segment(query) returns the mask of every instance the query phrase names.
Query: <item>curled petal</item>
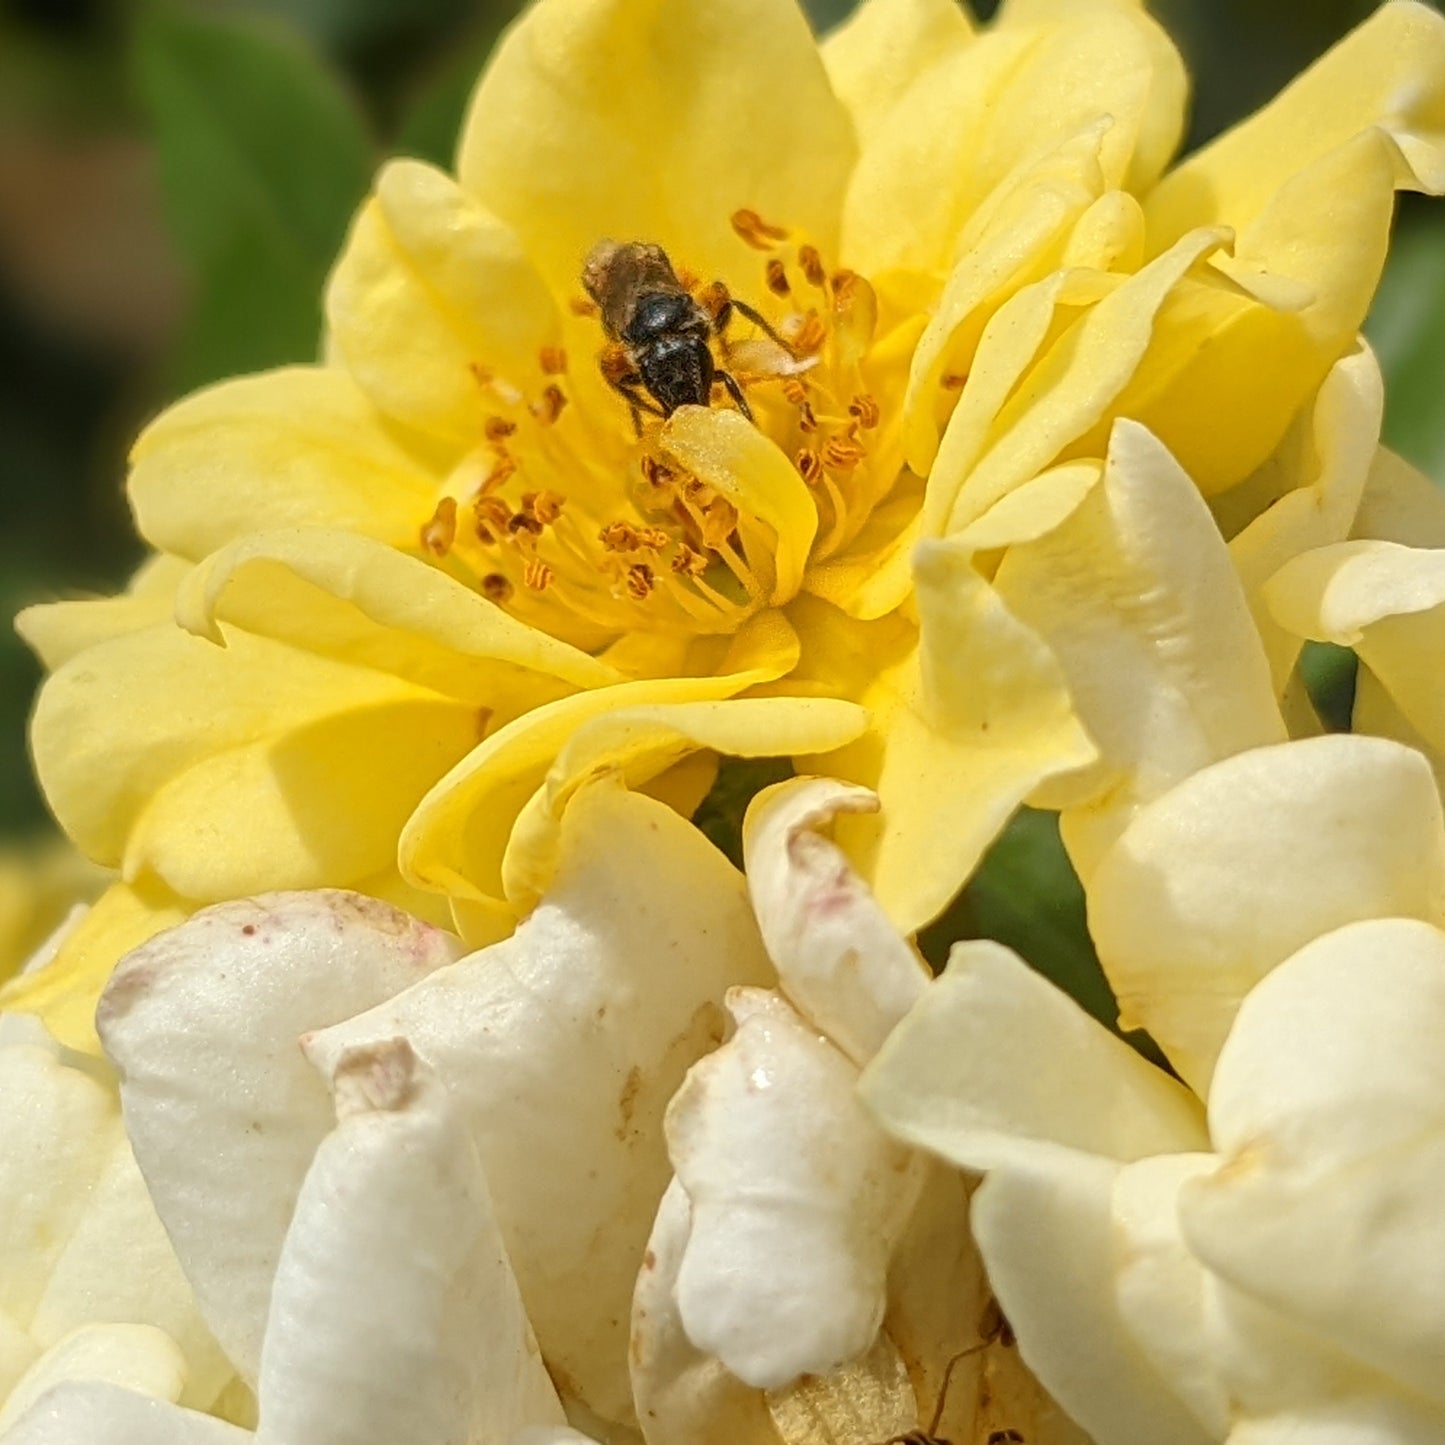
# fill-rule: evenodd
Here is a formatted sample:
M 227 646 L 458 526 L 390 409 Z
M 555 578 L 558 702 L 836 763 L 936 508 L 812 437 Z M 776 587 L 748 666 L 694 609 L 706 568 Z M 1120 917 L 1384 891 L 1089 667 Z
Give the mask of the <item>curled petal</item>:
M 230 1424 L 112 1384 L 75 1382 L 60 1385 L 40 1398 L 4 1435 L 4 1445 L 254 1445 L 254 1434 Z
M 734 990 L 728 1001 L 739 1028 L 728 1043 L 694 1067 L 667 1111 L 667 1137 L 674 1169 L 693 1207 L 693 1227 L 677 1281 L 677 1302 L 688 1336 L 745 1382 L 761 1389 L 779 1388 L 805 1373 L 823 1375 L 868 1348 L 883 1321 L 887 1263 L 915 1200 L 921 1177 L 909 1153 L 883 1136 L 854 1098 L 855 1070 L 846 1058 L 805 1024 L 782 998 L 763 990 Z
M 119 1070 L 126 1125 L 143 1174 L 208 1322 L 243 1378 L 254 1386 L 276 1264 L 298 1192 L 317 1146 L 332 1127 L 330 1099 L 296 1046 L 306 1029 L 343 1019 L 395 993 L 456 956 L 456 940 L 374 900 L 338 891 L 265 897 L 217 905 L 129 954 L 112 977 L 98 1009 L 97 1022 L 105 1048 Z
M 783 783 L 761 795 L 750 806 L 744 828 L 744 848 L 749 889 L 764 940 L 777 969 L 781 988 L 805 1019 L 822 1032 L 860 1068 L 875 1054 L 889 1032 L 923 993 L 928 975 L 917 956 L 901 937 L 843 855 L 821 832 L 841 812 L 875 812 L 878 800 L 869 790 L 820 778 Z

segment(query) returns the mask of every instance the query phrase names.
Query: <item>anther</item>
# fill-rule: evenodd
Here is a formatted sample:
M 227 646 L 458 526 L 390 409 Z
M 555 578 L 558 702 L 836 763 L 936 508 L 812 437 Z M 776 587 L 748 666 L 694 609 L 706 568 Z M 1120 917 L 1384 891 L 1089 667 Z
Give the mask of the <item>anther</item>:
M 568 306 L 573 315 L 583 318 L 595 318 L 599 313 L 599 307 L 587 297 L 575 296 L 568 299 Z
M 809 399 L 804 398 L 797 405 L 800 429 L 806 433 L 811 433 L 817 430 L 818 423 Z
M 641 601 L 646 599 L 654 589 L 656 585 L 655 575 L 652 568 L 646 563 L 636 563 L 629 568 L 625 576 L 625 583 L 628 593 L 634 600 Z
M 487 441 L 495 444 L 516 432 L 516 423 L 509 419 L 496 415 L 487 417 L 484 427 L 484 434 Z
M 526 563 L 523 573 L 523 579 L 526 586 L 531 589 L 539 592 L 543 591 L 551 584 L 554 575 L 552 569 L 546 564 L 533 557 Z
M 815 287 L 821 288 L 825 285 L 826 273 L 820 254 L 816 248 L 810 244 L 805 244 L 798 249 L 798 262 L 808 282 Z
M 638 534 L 630 524 L 620 521 L 614 521 L 604 526 L 599 533 L 599 538 L 605 550 L 612 552 L 630 552 L 638 549 Z
M 849 302 L 861 279 L 856 272 L 846 269 L 840 269 L 834 273 L 830 279 L 830 283 L 835 305 L 844 306 Z
M 861 462 L 866 454 L 863 448 L 853 440 L 845 436 L 835 436 L 828 441 L 824 450 L 824 461 L 830 467 L 836 470 L 851 470 Z
M 508 532 L 514 536 L 520 538 L 524 536 L 531 538 L 535 538 L 541 535 L 544 529 L 542 523 L 536 518 L 524 512 L 518 512 L 509 518 L 507 525 Z
M 532 404 L 531 409 L 533 413 L 543 425 L 550 425 L 556 422 L 567 403 L 567 396 L 554 382 L 546 387 L 538 401 Z
M 491 542 L 495 536 L 505 532 L 511 519 L 511 509 L 505 501 L 498 496 L 483 494 L 474 500 L 473 509 L 478 536 L 485 542 Z
M 483 595 L 496 604 L 504 604 L 510 600 L 514 590 L 513 585 L 504 575 L 497 573 L 491 573 L 481 577 L 480 586 Z
M 773 257 L 767 261 L 765 269 L 765 281 L 769 290 L 779 297 L 785 297 L 789 295 L 791 290 L 784 264 L 780 259 Z
M 854 396 L 848 408 L 849 412 L 864 429 L 875 429 L 879 423 L 881 416 L 879 405 L 874 397 L 865 392 Z
M 468 362 L 468 368 L 477 385 L 482 388 L 490 387 L 495 379 L 492 370 L 476 362 Z
M 539 491 L 524 493 L 521 500 L 523 510 L 543 526 L 549 525 L 555 522 L 561 514 L 565 503 L 565 496 L 548 488 Z
M 484 494 L 495 493 L 517 470 L 517 462 L 509 455 L 499 449 L 494 455 L 493 467 L 483 485 L 482 490 Z
M 705 573 L 708 563 L 704 555 L 698 552 L 685 542 L 680 542 L 669 566 L 675 574 L 698 578 Z
M 716 497 L 703 509 L 702 528 L 703 541 L 708 547 L 717 548 L 727 541 L 736 528 L 738 519 L 737 510 L 725 498 Z
M 940 384 L 944 389 L 954 391 L 962 390 L 968 379 L 968 373 L 958 373 L 948 372 L 941 377 Z
M 815 312 L 810 311 L 803 320 L 792 340 L 794 353 L 802 358 L 817 353 L 822 347 L 828 335 L 825 325 Z
M 771 250 L 788 236 L 786 229 L 767 223 L 756 211 L 749 209 L 740 209 L 732 214 L 730 222 L 736 234 L 748 245 L 759 250 Z
M 565 350 L 559 346 L 546 345 L 541 348 L 539 354 L 539 364 L 544 374 L 553 375 L 559 375 L 565 373 L 567 366 L 567 359 Z
M 785 378 L 782 384 L 781 390 L 784 397 L 791 405 L 799 406 L 805 403 L 808 397 L 808 391 L 806 383 L 796 378 Z
M 655 487 L 664 487 L 670 484 L 673 476 L 672 470 L 651 454 L 644 453 L 639 460 L 640 469 L 648 482 Z
M 805 482 L 814 482 L 820 477 L 822 470 L 822 462 L 817 452 L 811 449 L 806 448 L 799 451 L 796 456 L 795 461 L 798 470 Z
M 432 517 L 421 529 L 421 542 L 426 549 L 438 557 L 445 557 L 452 547 L 456 535 L 457 503 L 454 497 L 447 496 L 440 499 Z

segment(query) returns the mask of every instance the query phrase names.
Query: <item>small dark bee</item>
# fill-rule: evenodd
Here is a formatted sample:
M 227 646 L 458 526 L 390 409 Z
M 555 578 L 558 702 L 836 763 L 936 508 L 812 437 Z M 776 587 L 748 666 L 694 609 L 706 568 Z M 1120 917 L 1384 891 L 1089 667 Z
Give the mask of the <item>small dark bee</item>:
M 736 310 L 787 350 L 786 343 L 756 310 L 732 298 L 720 281 L 705 288 L 700 301 L 682 284 L 665 252 L 657 244 L 605 240 L 597 243 L 587 255 L 582 274 L 582 285 L 599 309 L 604 331 L 613 344 L 603 355 L 601 368 L 606 381 L 628 401 L 638 430 L 642 411 L 666 418 L 684 404 L 709 405 L 714 382 L 723 384 L 740 411 L 751 420 L 753 416 L 736 378 L 716 365 L 710 343 L 722 335 Z

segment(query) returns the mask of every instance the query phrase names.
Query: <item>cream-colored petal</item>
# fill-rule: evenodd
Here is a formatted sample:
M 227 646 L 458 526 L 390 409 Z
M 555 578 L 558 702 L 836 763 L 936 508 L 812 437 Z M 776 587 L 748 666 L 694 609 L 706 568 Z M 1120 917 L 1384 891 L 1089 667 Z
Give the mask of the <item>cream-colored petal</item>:
M 601 1418 L 629 1423 L 631 1408 L 627 1363 L 628 1305 L 656 1208 L 670 1175 L 661 1126 L 662 1111 L 691 1063 L 721 1040 L 723 994 L 731 983 L 767 983 L 771 974 L 740 876 L 695 829 L 658 801 L 613 786 L 580 791 L 564 817 L 560 863 L 549 894 L 512 937 L 438 973 L 389 1003 L 307 1040 L 308 1054 L 325 1069 L 347 1046 L 405 1036 L 462 1103 L 491 1185 L 497 1218 L 545 1357 L 567 1395 L 579 1395 Z
M 1227 1437 L 1228 1445 L 1435 1445 L 1445 1437 L 1445 1412 L 1424 1408 L 1402 1397 L 1374 1396 L 1352 1396 L 1342 1400 L 1327 1401 L 1268 1417 L 1241 1420 Z
M 1205 769 L 1143 809 L 1095 873 L 1089 888 L 1089 928 L 1128 1025 L 1147 1027 L 1180 1074 L 1202 1097 L 1239 1002 L 1262 977 L 1312 937 L 1357 919 L 1402 915 L 1445 923 L 1445 825 L 1427 764 L 1419 754 L 1384 740 L 1335 734 L 1252 751 Z
M 1268 657 L 1276 695 L 1282 694 L 1299 655 L 1300 639 L 1287 633 L 1275 620 L 1263 598 L 1264 585 L 1287 561 L 1310 549 L 1345 540 L 1350 534 L 1378 452 L 1377 437 L 1383 413 L 1383 382 L 1373 353 L 1362 342 L 1355 352 L 1334 365 L 1306 419 L 1296 423 L 1298 429 L 1308 423 L 1308 436 L 1281 448 L 1300 458 L 1281 479 L 1290 489 L 1229 541 L 1229 554 L 1237 570 Z
M 102 996 L 96 1019 L 107 1051 L 120 1072 L 127 1129 L 150 1191 L 207 1320 L 245 1381 L 255 1384 L 268 1302 L 285 1230 L 312 1154 L 332 1123 L 329 1096 L 296 1047 L 301 1033 L 351 1015 L 391 995 L 457 956 L 457 941 L 378 902 L 353 894 L 322 892 L 268 897 L 217 905 L 127 955 Z
M 1204 1429 L 1149 1364 L 1120 1315 L 1115 1295 L 1118 1247 L 1111 1197 L 1123 1165 L 1067 1150 L 1040 1152 L 989 1175 L 973 1198 L 972 1225 L 995 1292 L 1017 1336 L 1021 1356 L 1055 1398 L 1094 1439 L 1112 1445 L 1204 1445 L 1216 1438 Z
M 110 1384 L 77 1382 L 60 1385 L 41 1398 L 3 1435 L 3 1445 L 249 1445 L 255 1436 L 231 1424 Z
M 585 254 L 601 238 L 654 241 L 699 275 L 755 285 L 756 258 L 730 228 L 729 217 L 740 208 L 751 208 L 771 222 L 797 228 L 834 255 L 843 182 L 856 154 L 851 122 L 833 93 L 802 11 L 783 0 L 729 0 L 679 7 L 670 0 L 546 0 L 528 10 L 499 45 L 473 97 L 459 146 L 458 171 L 462 185 L 517 231 L 526 251 L 559 297 L 576 293 Z
M 102 1383 L 122 1387 L 159 1400 L 176 1401 L 185 1381 L 185 1361 L 179 1346 L 161 1330 L 149 1324 L 108 1324 L 88 1323 L 64 1337 L 38 1359 L 0 1405 L 0 1440 L 9 1440 L 6 1431 L 52 1389 L 66 1382 Z
M 1445 548 L 1445 490 L 1404 459 L 1387 448 L 1382 447 L 1377 450 L 1351 535 L 1355 538 L 1395 542 L 1412 547 Z
M 804 1374 L 823 1375 L 869 1348 L 883 1320 L 888 1259 L 905 1226 L 923 1177 L 905 1149 L 887 1139 L 855 1100 L 856 1067 L 774 992 L 738 989 L 728 995 L 737 1030 L 727 1043 L 694 1066 L 667 1110 L 666 1129 L 671 1162 L 692 1206 L 692 1229 L 677 1280 L 677 1302 L 687 1335 L 746 1383 L 760 1389 L 780 1389 Z
M 1064 835 L 1074 864 L 1085 880 L 1137 807 L 1202 766 L 1250 747 L 1281 741 L 1285 735 L 1265 656 L 1226 548 L 1195 486 L 1154 437 L 1133 423 L 1121 421 L 1114 428 L 1102 485 L 1091 491 L 1067 520 L 1037 541 L 1010 549 L 994 582 L 1004 603 L 1046 642 L 1062 664 L 1081 721 L 1100 748 L 1102 766 L 1071 796 L 1058 799 L 1076 805 L 1064 814 Z
M 132 451 L 129 495 L 140 531 L 155 547 L 193 561 L 250 532 L 294 525 L 324 525 L 355 532 L 392 546 L 416 548 L 420 529 L 435 506 L 440 479 L 375 410 L 344 371 L 321 367 L 293 367 L 218 383 L 169 408 L 141 434 Z
M 502 878 L 508 901 L 520 913 L 526 914 L 544 894 L 557 864 L 563 813 L 578 789 L 602 777 L 614 778 L 632 787 L 643 787 L 701 749 L 718 755 L 741 757 L 800 756 L 828 752 L 851 741 L 867 728 L 867 715 L 859 706 L 834 698 L 778 697 L 688 702 L 622 708 L 595 717 L 579 726 L 563 747 L 541 786 L 518 815 L 502 861 Z
M 475 444 L 489 415 L 511 411 L 491 383 L 493 377 L 512 392 L 536 398 L 548 381 L 540 353 L 559 344 L 562 329 L 556 307 L 518 235 L 441 171 L 415 160 L 396 160 L 381 169 L 372 195 L 357 217 L 326 291 L 326 314 L 332 351 L 372 402 L 386 414 L 457 445 Z
M 975 568 L 970 550 L 951 543 L 922 543 L 914 556 L 921 629 L 918 648 L 893 659 L 869 646 L 868 634 L 837 630 L 837 644 L 861 676 L 861 700 L 873 715 L 873 728 L 856 745 L 819 761 L 817 770 L 864 783 L 878 792 L 880 814 L 842 816 L 835 822 L 835 835 L 902 934 L 913 932 L 945 908 L 1015 809 L 1042 781 L 1093 763 L 1097 752 L 1075 716 L 1058 662 L 1035 633 L 1019 621 Z
M 1115 1293 L 1119 1314 L 1134 1344 L 1214 1440 L 1225 1438 L 1237 1406 L 1217 1352 L 1217 1323 L 1212 1316 L 1214 1300 L 1209 1276 L 1183 1239 L 1177 1199 L 1182 1185 L 1214 1170 L 1217 1157 L 1203 1152 L 1163 1154 L 1130 1163 L 1116 1175 L 1112 1204 L 1119 1259 Z M 1271 1360 L 1260 1360 L 1260 1370 L 1268 1370 Z
M 874 813 L 879 801 L 869 790 L 823 778 L 787 781 L 759 794 L 749 806 L 742 833 L 748 886 L 763 938 L 778 973 L 781 990 L 806 1021 L 823 1033 L 859 1068 L 872 1058 L 888 1034 L 923 994 L 929 974 L 909 944 L 900 936 L 840 850 L 823 835 L 831 821 L 842 813 Z
M 257 1445 L 393 1445 L 399 1441 L 507 1441 L 525 1425 L 562 1424 L 561 1408 L 540 1359 L 494 1219 L 485 1177 L 459 1107 L 403 1039 L 343 1054 L 334 1075 L 338 1127 L 322 1141 L 301 1187 L 277 1267 L 261 1361 Z
M 1412 548 L 1389 542 L 1347 541 L 1302 555 L 1283 567 L 1265 587 L 1264 599 L 1278 622 L 1293 634 L 1350 646 L 1383 684 L 1407 720 L 1437 749 L 1445 747 L 1445 692 L 1437 663 L 1445 646 L 1445 549 Z
M 31 1322 L 31 1332 L 40 1344 L 50 1345 L 88 1322 L 144 1321 L 161 1329 L 184 1354 L 184 1388 L 177 1398 L 183 1405 L 207 1409 L 235 1373 L 200 1316 L 191 1287 L 182 1272 L 127 1141 L 118 1129 L 109 1157 L 85 1196 L 86 1210 L 55 1259 Z
M 1180 1085 L 1087 1015 L 1077 1004 L 998 943 L 979 941 L 955 945 L 947 968 L 892 1035 L 862 1077 L 861 1096 L 892 1134 L 970 1170 L 986 1170 L 1062 1146 L 1120 1161 L 1208 1147 L 1200 1105 Z
M 121 1135 L 113 1093 L 85 1071 L 65 1065 L 50 1048 L 21 1044 L 0 1048 L 0 1138 L 3 1142 L 5 1166 L 0 1172 L 0 1236 L 7 1244 L 0 1256 L 0 1308 L 18 1324 L 28 1329 L 51 1273 L 69 1238 L 84 1220 L 89 1195 Z
M 946 60 L 973 41 L 973 27 L 959 0 L 863 0 L 846 20 L 827 34 L 820 47 L 832 88 L 851 116 L 861 144 L 865 149 L 880 130 L 891 108 L 904 96 L 925 70 Z
M 1378 678 L 1363 664 L 1356 671 L 1354 703 L 1351 714 L 1351 732 L 1390 739 L 1419 752 L 1426 757 L 1435 775 L 1437 786 L 1445 797 L 1445 752 L 1431 746 L 1402 713 Z
M 1194 1181 L 1180 1199 L 1185 1234 L 1195 1252 L 1233 1284 L 1445 1408 L 1445 1319 L 1439 1305 L 1445 1286 L 1445 1221 L 1438 1204 L 1445 1181 L 1445 1064 L 1438 1043 L 1445 1020 L 1445 932 L 1413 919 L 1376 919 L 1348 925 L 1311 942 L 1281 965 L 1246 997 L 1219 1058 L 1210 1099 L 1210 1128 L 1222 1159 L 1217 1172 Z
M 762 1393 L 743 1384 L 716 1357 L 696 1347 L 685 1332 L 676 1297 L 677 1276 L 691 1232 L 692 1213 L 686 1192 L 675 1177 L 662 1197 L 644 1255 L 632 1303 L 630 1353 L 633 1394 L 639 1424 L 647 1445 L 777 1445 L 778 1439 Z

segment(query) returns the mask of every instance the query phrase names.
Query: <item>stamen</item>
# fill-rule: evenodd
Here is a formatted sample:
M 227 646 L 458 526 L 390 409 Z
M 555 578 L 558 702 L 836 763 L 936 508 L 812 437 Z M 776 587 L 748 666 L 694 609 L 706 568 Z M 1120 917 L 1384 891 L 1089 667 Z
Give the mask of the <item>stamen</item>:
M 543 524 L 536 518 L 523 512 L 518 512 L 510 517 L 507 524 L 507 531 L 512 535 L 520 540 L 527 538 L 535 538 L 541 536 L 544 530 Z
M 516 423 L 510 419 L 494 415 L 488 417 L 484 425 L 484 435 L 487 441 L 496 444 L 516 432 Z
M 685 542 L 680 542 L 670 564 L 672 570 L 675 574 L 687 576 L 696 579 L 702 577 L 708 565 L 706 557 L 695 550 Z
M 501 573 L 491 573 L 481 577 L 480 586 L 483 595 L 496 604 L 502 605 L 511 600 L 514 592 L 513 584 Z
M 866 452 L 853 438 L 845 435 L 831 437 L 824 448 L 824 461 L 827 466 L 843 471 L 852 470 L 864 459 Z
M 567 359 L 565 350 L 559 346 L 546 345 L 541 348 L 539 354 L 539 361 L 541 369 L 546 375 L 559 375 L 565 373 L 567 366 Z
M 527 587 L 538 592 L 545 591 L 552 583 L 554 574 L 551 568 L 535 557 L 526 562 L 523 573 L 523 579 Z
M 787 238 L 788 233 L 786 229 L 767 223 L 756 211 L 749 209 L 738 209 L 730 218 L 732 228 L 745 243 L 757 250 L 770 250 Z
M 656 585 L 656 579 L 652 568 L 647 563 L 636 563 L 629 568 L 625 576 L 626 590 L 635 601 L 643 601 L 651 594 Z
M 812 355 L 820 351 L 827 340 L 827 328 L 816 312 L 810 310 L 802 320 L 791 340 L 795 354 L 802 356 Z
M 962 390 L 968 379 L 968 373 L 958 373 L 948 372 L 941 377 L 940 384 L 944 389 L 954 391 Z
M 770 291 L 780 297 L 787 297 L 790 293 L 791 289 L 784 264 L 780 259 L 773 257 L 768 260 L 765 267 L 765 283 Z
M 854 396 L 848 408 L 849 414 L 855 418 L 864 429 L 872 430 L 878 426 L 881 416 L 879 404 L 871 394 L 863 393 Z
M 587 297 L 575 296 L 568 299 L 568 306 L 573 315 L 583 318 L 594 318 L 599 315 L 599 307 Z
M 800 474 L 805 481 L 811 484 L 818 480 L 822 471 L 822 460 L 817 452 L 809 448 L 803 448 L 796 454 L 795 463 Z
M 494 454 L 494 465 L 482 487 L 483 494 L 495 493 L 517 470 L 517 464 L 514 458 L 499 448 Z
M 483 542 L 490 544 L 499 536 L 506 533 L 511 517 L 511 510 L 505 501 L 497 496 L 485 493 L 476 498 L 473 504 L 476 533 Z
M 552 383 L 547 386 L 537 402 L 532 404 L 530 409 L 542 425 L 549 426 L 556 422 L 567 403 L 568 398 L 558 385 Z
M 438 557 L 445 557 L 451 549 L 456 537 L 457 513 L 457 500 L 453 497 L 447 496 L 440 499 L 432 517 L 421 529 L 421 542 L 424 547 Z
M 561 493 L 548 489 L 524 493 L 521 500 L 523 510 L 533 517 L 543 526 L 553 524 L 561 514 L 566 500 Z

